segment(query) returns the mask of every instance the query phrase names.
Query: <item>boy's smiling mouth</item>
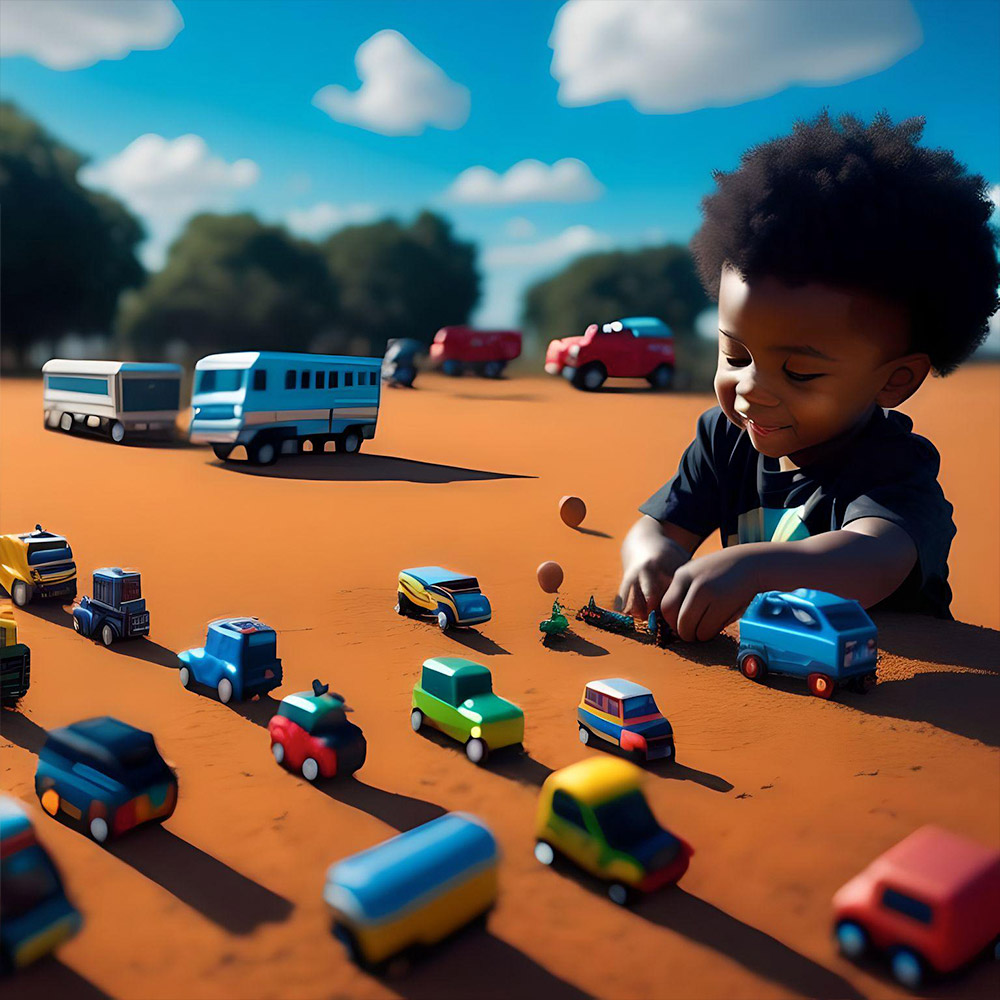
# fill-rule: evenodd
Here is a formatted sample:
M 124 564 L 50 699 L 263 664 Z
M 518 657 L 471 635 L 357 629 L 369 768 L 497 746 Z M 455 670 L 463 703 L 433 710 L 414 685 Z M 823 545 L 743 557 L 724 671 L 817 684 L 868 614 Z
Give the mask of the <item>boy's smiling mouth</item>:
M 763 437 L 781 430 L 788 429 L 790 425 L 766 425 L 758 422 L 748 417 L 742 417 L 744 423 L 747 429 L 758 436 Z

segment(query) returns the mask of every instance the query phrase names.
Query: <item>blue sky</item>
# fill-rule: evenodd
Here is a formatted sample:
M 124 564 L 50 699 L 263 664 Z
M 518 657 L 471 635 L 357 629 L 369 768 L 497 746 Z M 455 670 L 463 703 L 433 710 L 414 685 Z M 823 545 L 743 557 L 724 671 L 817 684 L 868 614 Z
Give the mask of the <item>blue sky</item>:
M 480 243 L 485 280 L 480 322 L 516 323 L 523 285 L 563 266 L 576 251 L 688 239 L 698 225 L 698 201 L 711 187 L 712 169 L 731 169 L 744 148 L 782 132 L 824 107 L 867 117 L 884 108 L 895 118 L 924 115 L 926 144 L 954 149 L 960 159 L 995 185 L 1000 179 L 1000 72 L 1000 4 L 986 0 L 884 0 L 879 4 L 840 3 L 834 22 L 821 26 L 822 4 L 755 0 L 721 20 L 716 12 L 727 4 L 618 4 L 566 10 L 556 48 L 562 62 L 555 79 L 550 40 L 563 0 L 359 0 L 241 3 L 219 0 L 157 0 L 125 22 L 115 3 L 50 0 L 26 13 L 20 3 L 4 0 L 0 91 L 93 161 L 86 182 L 113 190 L 145 218 L 153 235 L 144 255 L 155 266 L 186 216 L 195 210 L 247 210 L 313 235 L 347 221 L 395 214 L 405 219 L 426 205 L 450 217 L 459 234 Z M 371 104 L 363 107 L 343 89 L 330 98 L 333 115 L 313 101 L 330 84 L 357 91 L 356 53 L 372 37 Z M 497 177 L 468 181 L 464 201 L 453 184 L 467 168 L 484 167 L 501 174 L 525 159 L 540 161 L 503 200 Z M 80 20 L 60 49 L 44 18 L 68 12 Z M 564 158 L 580 162 L 551 177 L 547 169 Z M 707 44 L 705 28 L 733 36 Z M 815 73 L 817 86 L 788 83 Z

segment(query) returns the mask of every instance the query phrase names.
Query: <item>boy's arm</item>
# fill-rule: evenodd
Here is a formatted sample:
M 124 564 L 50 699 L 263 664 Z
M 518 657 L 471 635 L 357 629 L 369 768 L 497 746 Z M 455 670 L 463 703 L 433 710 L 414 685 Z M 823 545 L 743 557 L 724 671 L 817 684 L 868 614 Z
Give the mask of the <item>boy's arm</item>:
M 626 535 L 622 548 L 623 575 L 616 598 L 616 607 L 643 619 L 649 611 L 658 606 L 677 569 L 689 560 L 702 539 L 698 534 L 668 522 L 661 522 L 644 513 Z
M 707 640 L 738 617 L 757 593 L 769 590 L 791 590 L 802 587 L 827 591 L 870 607 L 893 593 L 904 582 L 917 561 L 917 548 L 907 531 L 882 518 L 869 517 L 852 521 L 847 527 L 795 542 L 767 542 L 743 544 L 687 562 L 677 569 L 661 603 L 662 616 L 684 641 Z

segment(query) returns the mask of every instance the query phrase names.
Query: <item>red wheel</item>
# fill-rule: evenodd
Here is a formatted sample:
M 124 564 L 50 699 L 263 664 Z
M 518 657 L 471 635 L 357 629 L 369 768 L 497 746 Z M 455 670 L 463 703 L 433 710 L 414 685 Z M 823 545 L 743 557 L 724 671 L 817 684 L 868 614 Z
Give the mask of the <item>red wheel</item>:
M 740 669 L 744 676 L 751 680 L 758 681 L 762 681 L 766 673 L 766 666 L 762 658 L 756 654 L 750 653 L 742 658 L 739 665 Z
M 834 691 L 834 684 L 831 678 L 824 674 L 820 673 L 813 673 L 808 676 L 808 684 L 810 692 L 816 696 L 825 699 L 830 699 Z

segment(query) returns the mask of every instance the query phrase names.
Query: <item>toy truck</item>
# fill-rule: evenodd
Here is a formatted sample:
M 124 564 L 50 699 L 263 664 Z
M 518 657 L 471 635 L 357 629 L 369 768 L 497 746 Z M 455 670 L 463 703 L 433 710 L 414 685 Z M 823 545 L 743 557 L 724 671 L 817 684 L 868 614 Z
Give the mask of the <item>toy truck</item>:
M 23 607 L 32 600 L 62 597 L 72 599 L 76 594 L 76 568 L 69 542 L 62 536 L 43 530 L 39 524 L 33 532 L 0 536 L 0 583 L 11 597 L 16 606 Z
M 137 638 L 149 634 L 150 618 L 141 594 L 141 580 L 139 572 L 115 567 L 96 570 L 93 575 L 94 598 L 84 596 L 73 609 L 73 625 L 76 632 L 86 637 L 99 638 L 106 647 L 118 640 Z
M 17 628 L 15 620 L 8 614 L 3 614 L 0 618 L 0 692 L 3 707 L 14 707 L 28 691 L 30 684 L 30 651 L 27 645 L 17 642 Z
M 437 331 L 430 347 L 430 358 L 446 375 L 459 376 L 468 368 L 488 378 L 500 378 L 508 362 L 520 356 L 522 345 L 522 335 L 520 331 L 508 330 L 478 330 L 462 325 L 444 327 Z
M 178 655 L 180 660 L 179 679 L 183 687 L 190 690 L 196 684 L 210 687 L 216 690 L 219 700 L 225 704 L 234 698 L 239 701 L 267 693 L 282 683 L 282 664 L 276 653 L 276 632 L 256 618 L 224 618 L 209 623 L 205 647 L 185 650 Z

